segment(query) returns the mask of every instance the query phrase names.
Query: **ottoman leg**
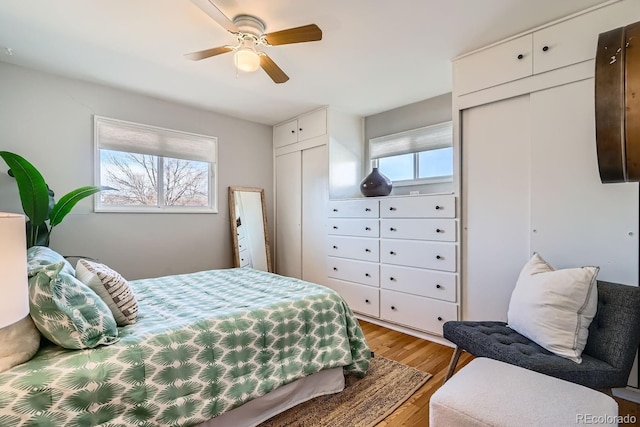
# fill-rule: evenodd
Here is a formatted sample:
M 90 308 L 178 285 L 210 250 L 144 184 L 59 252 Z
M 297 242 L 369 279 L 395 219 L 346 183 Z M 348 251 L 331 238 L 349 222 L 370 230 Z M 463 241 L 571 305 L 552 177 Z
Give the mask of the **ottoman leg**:
M 454 372 L 462 351 L 462 347 L 456 346 L 449 364 L 447 373 L 446 374 L 444 379 L 443 384 L 452 376 Z

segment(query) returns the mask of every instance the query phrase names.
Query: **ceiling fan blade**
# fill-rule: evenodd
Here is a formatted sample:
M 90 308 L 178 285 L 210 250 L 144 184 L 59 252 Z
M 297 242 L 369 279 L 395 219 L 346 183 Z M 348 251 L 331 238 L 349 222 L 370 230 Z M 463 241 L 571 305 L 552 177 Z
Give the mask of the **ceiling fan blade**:
M 314 24 L 303 26 L 265 34 L 265 39 L 272 46 L 296 43 L 322 40 L 322 31 L 318 26 Z
M 289 80 L 289 78 L 275 63 L 270 57 L 263 53 L 260 57 L 260 65 L 273 81 L 278 84 L 283 83 Z
M 219 47 L 213 48 L 186 54 L 185 55 L 186 58 L 195 61 L 204 59 L 221 54 L 233 51 L 232 47 L 226 46 L 221 46 Z
M 214 4 L 212 0 L 191 0 L 192 2 L 207 14 L 220 25 L 228 31 L 232 33 L 236 33 L 240 31 L 233 22 Z

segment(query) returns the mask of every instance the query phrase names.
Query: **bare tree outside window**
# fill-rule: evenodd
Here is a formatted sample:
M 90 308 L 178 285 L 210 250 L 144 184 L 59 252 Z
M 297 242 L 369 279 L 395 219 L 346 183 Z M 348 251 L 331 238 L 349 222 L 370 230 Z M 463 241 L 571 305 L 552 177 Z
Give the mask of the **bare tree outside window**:
M 158 195 L 162 195 L 163 205 L 168 206 L 200 207 L 209 205 L 209 164 L 204 162 L 101 149 L 100 153 L 101 171 L 101 182 L 118 190 L 101 194 L 101 204 L 108 206 L 158 206 Z M 164 172 L 159 180 L 159 170 Z

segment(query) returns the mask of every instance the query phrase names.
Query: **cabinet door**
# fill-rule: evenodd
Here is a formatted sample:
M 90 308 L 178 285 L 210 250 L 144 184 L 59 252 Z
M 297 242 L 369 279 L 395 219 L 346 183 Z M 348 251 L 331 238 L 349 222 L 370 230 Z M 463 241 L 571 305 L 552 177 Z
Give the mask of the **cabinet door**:
M 379 286 L 379 265 L 376 263 L 352 260 L 346 258 L 328 257 L 328 276 L 330 277 L 372 286 L 377 287 Z
M 456 216 L 455 203 L 455 197 L 452 195 L 442 195 L 438 196 L 416 197 L 391 198 L 380 200 L 380 216 L 384 218 L 426 218 L 430 217 L 435 218 L 453 218 Z
M 288 122 L 278 125 L 274 127 L 274 148 L 277 148 L 294 143 L 298 142 L 298 123 L 295 119 Z
M 301 229 L 302 221 L 302 152 L 298 151 L 276 157 L 276 272 L 281 275 L 302 279 L 302 263 L 301 259 L 302 247 Z
M 380 236 L 384 238 L 389 238 L 419 240 L 448 241 L 452 242 L 456 241 L 456 223 L 454 219 L 430 219 L 423 218 L 419 219 L 380 219 Z
M 380 317 L 385 320 L 432 333 L 442 336 L 442 325 L 447 321 L 454 321 L 458 319 L 457 310 L 457 305 L 452 303 L 386 290 L 380 290 Z
M 380 261 L 387 264 L 401 265 L 406 266 L 432 269 L 455 272 L 457 267 L 456 256 L 456 244 L 448 243 L 408 240 L 382 239 L 380 242 Z
M 461 58 L 453 62 L 453 87 L 457 95 L 461 95 L 529 76 L 532 74 L 532 35 L 528 34 Z
M 327 237 L 326 216 L 328 197 L 328 147 L 324 145 L 302 151 L 302 276 L 303 280 L 320 284 L 326 284 L 326 271 L 327 253 L 324 249 L 327 245 L 326 241 Z M 291 175 L 289 179 L 295 179 Z
M 329 234 L 348 236 L 371 237 L 379 237 L 379 223 L 377 219 L 370 219 L 330 218 L 328 230 Z
M 454 302 L 456 301 L 456 289 L 457 275 L 452 273 L 382 264 L 380 267 L 380 286 L 386 289 Z
M 329 204 L 328 217 L 348 217 L 371 218 L 378 218 L 379 211 L 378 200 L 354 200 L 330 201 Z
M 339 257 L 375 262 L 379 262 L 379 244 L 378 239 L 372 238 L 349 237 L 337 236 L 328 236 L 328 245 L 329 255 Z
M 379 317 L 379 289 L 369 286 L 360 285 L 335 279 L 328 279 L 327 286 L 336 291 L 347 303 L 353 311 L 374 317 Z
M 629 0 L 610 5 L 562 22 L 533 33 L 533 70 L 534 74 L 543 72 L 595 58 L 598 35 L 603 32 L 632 23 L 640 19 L 640 6 L 637 0 Z
M 297 123 L 298 141 L 301 141 L 327 134 L 327 118 L 326 109 L 322 109 L 299 117 Z

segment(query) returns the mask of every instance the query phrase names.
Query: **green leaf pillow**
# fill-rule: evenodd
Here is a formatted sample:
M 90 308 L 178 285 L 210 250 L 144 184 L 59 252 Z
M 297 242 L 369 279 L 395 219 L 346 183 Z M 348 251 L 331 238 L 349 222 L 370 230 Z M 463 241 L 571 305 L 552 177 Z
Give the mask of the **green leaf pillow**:
M 94 348 L 100 345 L 107 345 L 115 343 L 119 339 L 116 322 L 110 310 L 104 301 L 92 290 L 72 275 L 65 272 L 65 265 L 62 261 L 29 270 L 29 288 L 30 314 L 37 327 L 43 335 L 51 341 L 65 348 L 72 349 Z
M 62 262 L 64 265 L 62 271 L 75 276 L 75 271 L 72 265 L 61 255 L 48 247 L 42 246 L 32 246 L 27 251 L 27 261 L 29 274 L 33 270 L 39 270 L 40 267 Z

